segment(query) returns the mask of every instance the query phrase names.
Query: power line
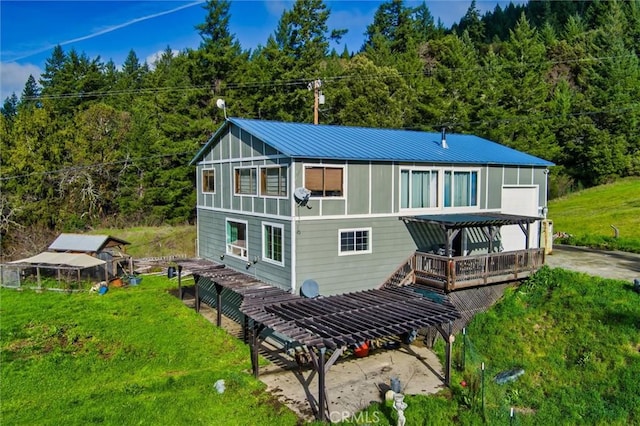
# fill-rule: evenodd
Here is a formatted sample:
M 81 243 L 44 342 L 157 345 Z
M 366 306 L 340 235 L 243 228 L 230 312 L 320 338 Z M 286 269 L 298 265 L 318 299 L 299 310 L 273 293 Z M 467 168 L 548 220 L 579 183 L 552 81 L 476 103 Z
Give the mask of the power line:
M 538 120 L 547 120 L 569 116 L 574 117 L 604 114 L 622 113 L 640 108 L 640 102 L 626 107 L 621 107 L 613 109 L 605 109 L 589 111 L 581 111 L 563 114 L 530 115 L 490 121 L 484 120 L 480 120 L 464 122 L 448 122 L 427 126 L 433 128 L 450 127 L 448 128 L 461 127 L 476 124 L 506 124 L 516 122 Z M 134 163 L 138 161 L 187 155 L 193 155 L 193 152 L 184 151 L 170 154 L 162 154 L 133 158 L 129 158 L 116 161 L 95 163 L 87 165 L 68 167 L 40 172 L 34 172 L 18 175 L 1 177 L 0 181 L 8 181 L 26 177 L 55 175 L 70 172 L 74 172 L 96 168 L 104 166 L 121 164 L 126 163 Z M 399 129 L 410 130 L 416 130 L 415 127 L 407 127 Z M 260 117 L 247 117 L 256 119 Z
M 403 77 L 432 76 L 434 73 L 446 71 L 454 72 L 463 71 L 494 71 L 503 70 L 515 67 L 522 67 L 529 68 L 535 66 L 540 67 L 567 64 L 565 65 L 589 62 L 602 62 L 610 60 L 637 58 L 636 54 L 581 58 L 530 63 L 487 64 L 474 66 L 469 68 L 459 67 L 444 67 L 438 63 L 434 64 L 433 68 L 417 72 L 397 73 L 387 75 Z M 58 94 L 31 96 L 25 97 L 22 100 L 54 100 L 72 98 L 93 98 L 123 95 L 134 95 L 157 94 L 170 92 L 207 91 L 214 91 L 216 87 L 212 85 L 168 87 L 157 86 L 153 87 L 75 93 L 71 92 Z M 300 78 L 285 80 L 241 82 L 229 82 L 224 85 L 223 90 L 295 86 L 306 87 L 311 77 Z M 364 81 L 380 78 L 380 74 L 361 74 L 357 75 L 347 74 L 342 75 L 322 77 L 322 81 L 339 81 L 347 79 L 357 79 Z

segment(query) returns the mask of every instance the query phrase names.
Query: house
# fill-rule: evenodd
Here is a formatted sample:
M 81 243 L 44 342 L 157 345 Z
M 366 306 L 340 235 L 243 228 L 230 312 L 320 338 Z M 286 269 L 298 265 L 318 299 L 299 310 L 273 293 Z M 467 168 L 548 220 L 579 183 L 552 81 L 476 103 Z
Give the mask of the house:
M 544 252 L 540 244 L 540 233 L 545 223 L 548 169 L 553 163 L 473 135 L 291 123 L 228 118 L 191 161 L 197 172 L 197 251 L 200 258 L 224 263 L 227 267 L 253 275 L 259 280 L 298 294 L 303 286 L 322 295 L 342 294 L 410 280 L 419 280 L 448 291 L 526 276 L 542 265 Z

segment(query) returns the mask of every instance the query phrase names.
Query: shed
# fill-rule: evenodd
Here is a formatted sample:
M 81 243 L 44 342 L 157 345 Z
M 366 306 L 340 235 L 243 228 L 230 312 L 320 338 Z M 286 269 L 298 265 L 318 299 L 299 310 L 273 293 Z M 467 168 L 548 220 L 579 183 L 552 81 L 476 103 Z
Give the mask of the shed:
M 104 261 L 108 264 L 107 268 L 111 277 L 120 275 L 128 270 L 130 274 L 133 272 L 132 257 L 126 254 L 126 246 L 130 244 L 129 242 L 109 235 L 92 235 L 69 233 L 62 233 L 52 242 L 48 248 L 48 252 L 71 253 L 82 253 L 99 259 Z

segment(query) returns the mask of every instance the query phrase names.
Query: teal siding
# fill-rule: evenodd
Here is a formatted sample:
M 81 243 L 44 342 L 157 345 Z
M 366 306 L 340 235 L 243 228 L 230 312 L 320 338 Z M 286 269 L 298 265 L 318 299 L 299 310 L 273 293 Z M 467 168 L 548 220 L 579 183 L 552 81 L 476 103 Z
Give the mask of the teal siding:
M 298 292 L 301 284 L 307 279 L 317 280 L 321 295 L 329 295 L 375 288 L 382 284 L 416 249 L 416 245 L 406 228 L 404 223 L 396 218 L 378 218 L 368 220 L 350 219 L 322 221 L 308 221 L 299 223 L 296 237 L 297 257 L 297 277 L 296 288 Z M 372 253 L 341 256 L 338 255 L 338 229 L 364 228 L 371 227 L 371 235 Z
M 503 184 L 506 185 L 518 185 L 519 169 L 516 167 L 504 167 L 504 179 Z
M 532 174 L 532 169 L 529 167 L 523 167 L 519 168 L 519 185 L 530 185 L 533 183 Z
M 486 209 L 499 209 L 501 206 L 502 188 L 502 184 L 503 172 L 502 167 L 489 167 L 487 173 L 487 181 L 488 191 L 482 194 L 483 198 L 487 197 L 486 198 Z
M 256 217 L 233 213 L 228 213 L 199 209 L 198 216 L 199 256 L 205 259 L 223 263 L 229 267 L 244 273 L 250 274 L 261 280 L 285 289 L 290 289 L 291 265 L 291 227 L 289 221 L 266 220 L 267 222 L 284 225 L 284 266 L 277 265 L 265 261 L 262 257 L 262 225 L 263 219 Z M 226 219 L 247 221 L 247 241 L 248 261 L 226 254 Z M 252 265 L 247 269 L 247 261 Z M 219 259 L 224 253 L 224 259 Z
M 397 184 L 397 180 L 394 180 L 394 168 L 391 164 L 377 163 L 373 163 L 371 169 L 371 195 L 372 199 L 371 206 L 371 213 L 378 214 L 390 213 L 392 212 L 394 200 L 393 201 L 394 194 L 398 194 L 399 190 L 394 188 Z
M 370 187 L 369 188 L 370 178 L 370 174 L 369 173 L 370 167 L 368 163 L 353 163 L 348 165 L 346 172 L 348 181 L 346 186 L 347 190 L 347 214 L 369 214 Z

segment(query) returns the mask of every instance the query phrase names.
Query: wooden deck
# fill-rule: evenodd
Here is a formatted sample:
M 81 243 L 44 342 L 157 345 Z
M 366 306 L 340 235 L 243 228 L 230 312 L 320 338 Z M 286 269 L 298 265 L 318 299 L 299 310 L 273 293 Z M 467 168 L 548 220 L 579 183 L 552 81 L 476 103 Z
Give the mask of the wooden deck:
M 417 252 L 406 261 L 387 281 L 384 285 L 401 285 L 409 281 L 424 284 L 441 289 L 448 292 L 466 288 L 518 280 L 525 278 L 540 269 L 544 263 L 544 249 L 530 249 L 524 250 L 467 256 L 449 257 L 429 253 Z

